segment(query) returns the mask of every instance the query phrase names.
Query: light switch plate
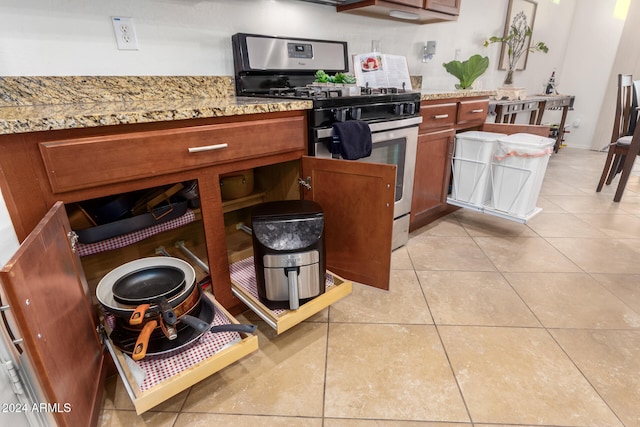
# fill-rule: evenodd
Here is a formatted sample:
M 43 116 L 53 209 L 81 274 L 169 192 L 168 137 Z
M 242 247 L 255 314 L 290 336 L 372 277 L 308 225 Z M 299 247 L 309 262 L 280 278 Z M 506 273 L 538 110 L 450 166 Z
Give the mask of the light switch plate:
M 132 17 L 111 17 L 114 29 L 114 32 L 117 44 L 119 50 L 138 50 L 137 38 Z
M 436 41 L 428 41 L 426 45 L 426 53 L 429 54 L 435 55 L 436 53 Z

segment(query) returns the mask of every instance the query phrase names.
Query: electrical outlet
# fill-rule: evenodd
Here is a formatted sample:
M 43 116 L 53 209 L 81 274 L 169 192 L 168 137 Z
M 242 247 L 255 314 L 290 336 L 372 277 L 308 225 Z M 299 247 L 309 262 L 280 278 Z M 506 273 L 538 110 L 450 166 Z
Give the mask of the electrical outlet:
M 132 17 L 111 17 L 117 44 L 119 50 L 138 50 L 138 46 L 136 34 Z
M 428 54 L 435 55 L 436 53 L 436 41 L 428 41 L 426 45 L 426 53 Z

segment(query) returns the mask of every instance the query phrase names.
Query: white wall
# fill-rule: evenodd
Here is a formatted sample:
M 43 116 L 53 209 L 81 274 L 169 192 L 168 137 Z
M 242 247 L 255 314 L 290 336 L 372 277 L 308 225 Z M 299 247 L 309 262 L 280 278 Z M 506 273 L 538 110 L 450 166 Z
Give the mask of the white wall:
M 640 28 L 637 24 L 640 20 L 640 2 L 631 2 L 618 49 L 614 51 L 604 53 L 607 59 L 615 53 L 615 58 L 610 66 L 610 72 L 606 88 L 602 86 L 603 78 L 600 82 L 599 89 L 606 92 L 599 106 L 600 108 L 598 118 L 592 125 L 595 129 L 592 140 L 591 148 L 598 150 L 609 145 L 612 131 L 617 94 L 618 74 L 632 74 L 636 80 L 640 77 L 640 51 L 637 47 L 637 41 L 640 36 Z
M 424 74 L 426 89 L 451 89 L 456 80 L 445 72 L 441 64 L 454 58 L 456 49 L 460 49 L 462 60 L 477 52 L 491 57 L 492 64 L 479 83 L 483 88 L 492 88 L 502 83 L 504 71 L 497 71 L 498 44 L 485 49 L 482 44 L 490 35 L 502 35 L 508 0 L 464 0 L 459 22 L 417 25 L 337 13 L 333 7 L 291 0 L 142 0 L 133 2 L 125 0 L 3 0 L 0 10 L 3 21 L 0 31 L 0 75 L 191 75 L 233 75 L 230 36 L 237 32 L 247 32 L 348 41 L 351 54 L 369 51 L 371 39 L 381 39 L 383 52 L 408 56 L 412 74 Z M 575 0 L 562 0 L 558 6 L 550 0 L 539 0 L 533 39 L 545 41 L 552 49 L 548 55 L 536 54 L 530 56 L 527 70 L 516 75 L 517 82 L 538 91 L 553 69 L 561 69 Z M 133 16 L 139 41 L 140 51 L 117 51 L 110 16 Z M 420 48 L 428 40 L 437 40 L 437 56 L 430 63 L 424 64 L 419 61 Z
M 559 90 L 565 93 L 576 94 L 575 110 L 569 117 L 568 123 L 574 125 L 568 138 L 572 146 L 583 148 L 602 148 L 608 141 L 601 143 L 593 142 L 596 127 L 601 109 L 611 117 L 606 134 L 609 139 L 615 110 L 615 103 L 603 103 L 612 71 L 612 67 L 620 41 L 625 22 L 614 17 L 613 12 L 618 0 L 599 0 L 597 1 L 581 1 L 577 2 L 566 49 L 566 55 L 563 66 L 563 76 L 561 76 Z

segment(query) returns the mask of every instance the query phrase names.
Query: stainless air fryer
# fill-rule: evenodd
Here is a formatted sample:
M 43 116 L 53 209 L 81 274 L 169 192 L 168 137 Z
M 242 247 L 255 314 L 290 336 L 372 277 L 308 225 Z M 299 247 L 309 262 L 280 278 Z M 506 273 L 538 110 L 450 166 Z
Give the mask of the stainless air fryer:
M 322 209 L 316 202 L 301 200 L 289 200 L 263 203 L 257 206 L 252 213 L 253 245 L 257 285 L 259 299 L 270 308 L 298 309 L 300 305 L 325 292 L 325 273 L 324 218 Z

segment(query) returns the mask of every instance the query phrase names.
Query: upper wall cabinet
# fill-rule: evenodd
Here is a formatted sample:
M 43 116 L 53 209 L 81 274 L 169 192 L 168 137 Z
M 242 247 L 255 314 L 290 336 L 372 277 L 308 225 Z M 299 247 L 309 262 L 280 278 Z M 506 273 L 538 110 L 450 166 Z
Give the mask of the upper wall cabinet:
M 384 19 L 394 20 L 411 23 L 421 24 L 452 21 L 456 21 L 459 14 L 461 0 L 364 0 L 360 1 L 352 0 L 347 0 L 336 6 L 338 12 L 344 12 Z
M 428 10 L 436 11 L 458 16 L 459 14 L 461 0 L 424 0 L 424 8 Z

